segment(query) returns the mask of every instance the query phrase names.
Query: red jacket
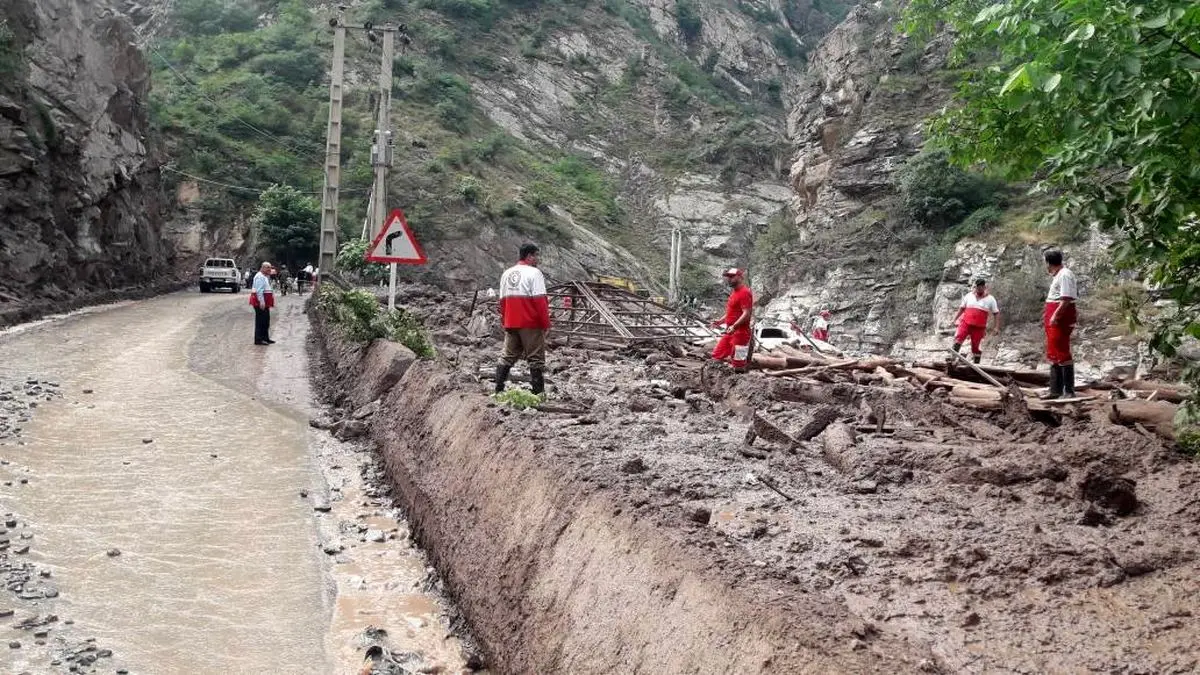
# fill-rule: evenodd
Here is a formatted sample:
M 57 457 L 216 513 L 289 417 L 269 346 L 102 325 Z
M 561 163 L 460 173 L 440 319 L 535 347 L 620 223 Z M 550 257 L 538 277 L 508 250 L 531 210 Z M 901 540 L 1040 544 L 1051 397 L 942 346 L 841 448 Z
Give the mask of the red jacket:
M 550 326 L 550 313 L 544 277 L 537 267 L 521 262 L 505 271 L 500 281 L 500 311 L 503 328 L 508 329 L 517 329 L 528 328 L 548 330 Z

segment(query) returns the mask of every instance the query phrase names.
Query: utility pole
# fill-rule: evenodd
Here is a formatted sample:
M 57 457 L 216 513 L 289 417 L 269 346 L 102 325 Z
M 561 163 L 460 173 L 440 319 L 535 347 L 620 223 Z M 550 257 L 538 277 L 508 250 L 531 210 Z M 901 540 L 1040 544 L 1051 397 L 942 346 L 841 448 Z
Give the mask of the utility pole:
M 382 48 L 381 67 L 379 83 L 379 104 L 378 117 L 371 154 L 372 163 L 374 170 L 374 186 L 372 192 L 372 232 L 375 236 L 384 226 L 388 214 L 387 205 L 387 172 L 393 161 L 394 140 L 390 125 L 390 113 L 394 51 L 395 28 L 385 27 L 381 29 Z M 397 272 L 396 263 L 391 263 L 389 273 L 389 310 L 394 310 Z
M 322 197 L 322 210 L 319 245 L 318 268 L 323 276 L 334 271 L 337 251 L 338 211 L 340 180 L 340 151 L 342 128 L 342 108 L 346 28 L 339 20 L 335 20 L 333 55 L 331 71 L 329 119 L 327 131 L 327 144 L 325 160 L 325 179 Z
M 672 229 L 671 234 L 669 268 L 669 297 L 672 304 L 680 303 L 681 269 L 682 247 L 683 235 L 682 230 L 677 227 Z

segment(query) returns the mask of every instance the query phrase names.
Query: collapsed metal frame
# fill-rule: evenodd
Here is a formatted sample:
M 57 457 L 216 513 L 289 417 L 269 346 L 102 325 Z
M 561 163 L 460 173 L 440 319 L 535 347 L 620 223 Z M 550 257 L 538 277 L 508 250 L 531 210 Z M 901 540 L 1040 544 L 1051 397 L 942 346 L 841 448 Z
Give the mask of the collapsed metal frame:
M 555 335 L 569 339 L 573 337 L 617 341 L 623 343 L 649 342 L 667 340 L 696 340 L 714 336 L 715 332 L 700 319 L 624 289 L 600 282 L 574 281 L 555 285 L 547 289 Z

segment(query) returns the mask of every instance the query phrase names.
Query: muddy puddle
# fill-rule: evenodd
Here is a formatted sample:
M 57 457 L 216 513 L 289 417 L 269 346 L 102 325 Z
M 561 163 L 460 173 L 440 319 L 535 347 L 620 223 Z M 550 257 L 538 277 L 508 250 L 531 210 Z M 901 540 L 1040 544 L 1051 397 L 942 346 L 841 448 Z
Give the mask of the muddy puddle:
M 0 509 L 13 522 L 2 567 L 19 592 L 0 598 L 0 671 L 65 672 L 69 669 L 148 673 L 358 673 L 370 646 L 381 646 L 377 672 L 400 672 L 396 667 L 460 669 L 464 660 L 423 555 L 409 545 L 405 523 L 375 481 L 369 452 L 308 426 L 318 408 L 309 389 L 305 342 L 307 323 L 298 300 L 280 303 L 270 351 L 250 344 L 244 296 L 182 294 L 48 322 L 0 336 L 0 385 L 38 380 L 61 394 L 12 418 L 20 430 L 0 443 Z

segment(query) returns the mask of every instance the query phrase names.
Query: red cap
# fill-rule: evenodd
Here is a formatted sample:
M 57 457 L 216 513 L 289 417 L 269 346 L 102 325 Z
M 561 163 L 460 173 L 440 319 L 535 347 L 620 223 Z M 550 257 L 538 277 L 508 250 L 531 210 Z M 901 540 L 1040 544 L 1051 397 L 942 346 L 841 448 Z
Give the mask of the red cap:
M 726 277 L 736 277 L 744 275 L 744 270 L 737 268 L 728 268 L 721 274 Z

